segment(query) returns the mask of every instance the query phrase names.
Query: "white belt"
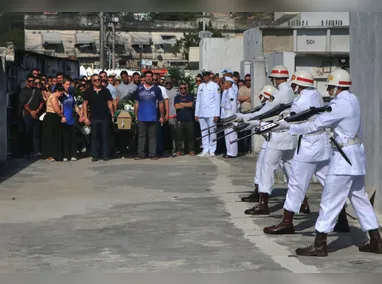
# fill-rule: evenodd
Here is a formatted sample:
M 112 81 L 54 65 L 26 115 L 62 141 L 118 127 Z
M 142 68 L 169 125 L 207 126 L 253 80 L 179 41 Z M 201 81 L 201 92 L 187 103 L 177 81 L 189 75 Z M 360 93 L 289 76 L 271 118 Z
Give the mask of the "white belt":
M 341 148 L 344 147 L 352 145 L 356 145 L 361 144 L 361 142 L 359 138 L 357 137 L 350 139 L 346 139 L 348 140 L 344 143 L 341 143 L 337 142 L 338 144 Z
M 312 136 L 319 135 L 326 132 L 324 131 L 326 130 L 322 130 L 312 133 L 302 135 L 304 136 Z

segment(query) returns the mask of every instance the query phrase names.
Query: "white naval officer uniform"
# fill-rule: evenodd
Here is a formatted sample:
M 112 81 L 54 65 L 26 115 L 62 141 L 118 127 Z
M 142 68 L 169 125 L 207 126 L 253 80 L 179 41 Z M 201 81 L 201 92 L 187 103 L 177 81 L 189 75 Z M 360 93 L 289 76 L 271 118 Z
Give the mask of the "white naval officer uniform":
M 221 118 L 226 118 L 233 115 L 237 112 L 237 98 L 238 94 L 233 87 L 234 83 L 233 83 L 231 88 L 227 90 L 224 90 L 223 93 L 221 101 Z M 230 144 L 230 141 L 236 140 L 237 138 L 237 132 L 235 131 L 227 136 L 227 133 L 232 132 L 233 128 L 229 128 L 224 130 L 225 138 L 225 142 L 228 156 L 236 157 L 238 152 L 238 144 L 236 143 Z
M 282 167 L 287 180 L 289 179 L 291 168 L 291 161 L 293 157 L 297 142 L 296 137 L 294 137 L 287 131 L 282 131 L 280 132 L 272 132 L 265 151 L 263 165 L 260 172 L 259 187 L 259 192 L 264 193 L 271 194 L 274 183 L 274 173 L 282 161 Z M 294 101 L 294 95 L 293 91 L 287 82 L 283 82 L 278 86 L 278 90 L 271 95 L 274 97 L 273 101 L 268 101 L 261 110 L 252 114 L 245 115 L 245 120 L 255 117 L 260 114 L 262 114 L 282 104 L 288 104 Z
M 331 157 L 323 191 L 320 206 L 319 216 L 315 225 L 315 229 L 321 233 L 329 233 L 333 231 L 337 217 L 342 209 L 348 196 L 355 211 L 361 227 L 365 231 L 370 231 L 378 228 L 376 216 L 365 189 L 366 160 L 365 155 L 364 148 L 359 136 L 362 131 L 361 126 L 361 114 L 359 102 L 356 96 L 348 91 L 341 91 L 329 104 L 332 108 L 331 112 L 324 113 L 320 115 L 313 121 L 300 124 L 290 124 L 290 133 L 301 135 L 316 132 L 331 127 L 334 134 L 334 139 L 342 146 L 343 151 L 352 163 L 350 166 L 339 152 L 335 148 L 332 157 Z
M 264 160 L 265 154 L 265 150 L 267 146 L 268 142 L 267 140 L 269 136 L 268 135 L 262 135 L 264 138 L 265 139 L 261 147 L 261 151 L 259 153 L 256 163 L 256 170 L 254 180 L 254 184 L 256 184 L 258 185 L 260 181 L 260 173 Z
M 297 148 L 291 163 L 291 171 L 288 183 L 288 188 L 284 209 L 285 209 L 291 212 L 299 213 L 301 205 L 302 204 L 310 183 L 313 174 L 316 174 L 317 177 L 322 186 L 324 186 L 325 177 L 328 169 L 329 160 L 333 153 L 333 149 L 329 141 L 328 135 L 324 129 L 317 132 L 308 134 L 302 136 L 299 149 L 299 153 L 297 153 Z M 299 97 L 296 97 L 290 111 L 297 113 L 307 110 L 311 107 L 322 107 L 324 104 L 322 97 L 315 89 L 305 89 L 300 92 Z M 312 117 L 308 120 L 312 121 L 315 117 Z
M 220 117 L 220 107 L 221 97 L 219 85 L 214 82 L 210 81 L 211 82 L 200 84 L 198 88 L 196 101 L 195 106 L 195 116 L 199 117 L 199 121 L 201 130 L 212 126 L 216 126 L 216 123 L 214 121 L 214 117 Z M 203 153 L 207 153 L 214 154 L 216 150 L 217 144 L 212 140 L 216 139 L 216 133 L 212 127 L 208 130 L 202 131 L 201 135 L 203 136 L 202 141 Z

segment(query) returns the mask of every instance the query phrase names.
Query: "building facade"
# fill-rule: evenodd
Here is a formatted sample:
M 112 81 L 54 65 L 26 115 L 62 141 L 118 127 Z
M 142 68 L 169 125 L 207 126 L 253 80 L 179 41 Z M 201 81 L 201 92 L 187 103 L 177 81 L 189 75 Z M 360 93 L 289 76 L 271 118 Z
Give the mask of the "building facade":
M 175 45 L 184 35 L 184 33 L 198 32 L 198 21 L 204 20 L 190 21 L 148 21 L 146 13 L 136 13 L 133 20 L 126 21 L 122 20 L 116 24 L 115 42 L 116 68 L 138 68 L 142 59 L 142 68 L 167 68 L 171 66 L 185 67 L 188 62 L 187 57 Z M 100 59 L 100 19 L 97 13 L 68 13 L 42 14 L 27 14 L 24 19 L 25 33 L 25 49 L 31 51 L 53 56 L 70 58 L 79 60 L 82 66 L 98 68 Z M 211 21 L 213 28 L 219 31 L 226 37 L 233 37 L 244 32 L 251 23 L 241 20 L 239 21 L 228 15 L 208 15 L 205 20 Z M 104 37 L 106 62 L 111 62 L 111 46 L 113 39 L 111 26 L 106 22 Z M 109 63 L 104 67 L 108 68 Z

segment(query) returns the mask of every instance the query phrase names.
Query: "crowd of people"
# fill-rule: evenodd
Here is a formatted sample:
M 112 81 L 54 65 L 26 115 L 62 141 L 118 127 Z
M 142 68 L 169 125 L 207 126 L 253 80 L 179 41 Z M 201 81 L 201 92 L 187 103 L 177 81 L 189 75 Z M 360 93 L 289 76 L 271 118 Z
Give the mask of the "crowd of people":
M 137 159 L 149 158 L 154 159 L 167 156 L 177 157 L 187 154 L 194 156 L 203 149 L 199 156 L 204 156 L 209 146 L 205 144 L 206 138 L 202 138 L 203 143 L 197 138 L 202 135 L 200 125 L 205 126 L 203 117 L 200 121 L 195 112 L 209 102 L 202 102 L 199 87 L 214 81 L 219 102 L 224 94 L 226 78 L 229 78 L 239 91 L 235 99 L 235 107 L 245 111 L 251 107 L 250 82 L 251 78 L 248 73 L 242 81 L 239 73 L 228 70 L 222 70 L 222 77 L 206 70 L 197 75 L 193 83 L 179 82 L 169 76 L 161 77 L 149 70 L 143 74 L 136 72 L 130 76 L 126 70 L 117 75 L 109 75 L 104 71 L 91 76 L 73 79 L 60 72 L 53 76 L 42 74 L 39 69 L 33 69 L 27 77 L 18 96 L 23 146 L 24 158 L 38 157 L 51 161 L 74 161 L 89 154 L 92 156 L 92 161 L 105 160 L 116 157 L 125 157 L 133 151 Z M 130 131 L 120 130 L 115 126 L 117 110 L 123 110 L 126 102 L 132 104 L 135 126 Z M 236 157 L 237 154 L 232 155 L 223 143 L 217 142 L 218 147 L 212 146 L 214 154 L 227 152 L 226 157 Z M 250 139 L 245 139 L 239 148 L 243 154 L 251 151 Z

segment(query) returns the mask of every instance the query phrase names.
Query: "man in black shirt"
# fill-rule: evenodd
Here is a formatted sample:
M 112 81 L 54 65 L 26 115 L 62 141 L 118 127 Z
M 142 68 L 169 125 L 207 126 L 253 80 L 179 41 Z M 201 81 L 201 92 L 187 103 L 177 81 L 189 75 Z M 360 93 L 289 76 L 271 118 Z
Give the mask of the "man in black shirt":
M 24 147 L 25 153 L 25 157 L 34 156 L 40 156 L 40 122 L 39 117 L 42 113 L 44 102 L 42 94 L 40 89 L 35 88 L 34 82 L 35 78 L 33 74 L 29 74 L 26 81 L 26 85 L 21 91 L 19 95 L 19 100 L 20 106 L 22 110 L 22 117 L 24 122 L 25 128 Z
M 194 156 L 195 154 L 195 146 L 194 123 L 194 110 L 193 112 L 194 97 L 187 93 L 187 83 L 179 83 L 179 89 L 180 93 L 175 97 L 174 102 L 176 110 L 177 126 L 176 128 L 177 132 L 177 147 L 178 151 L 177 156 L 181 156 L 181 150 L 187 147 L 188 145 L 189 155 Z M 184 145 L 184 148 L 182 146 L 182 141 Z
M 86 125 L 91 125 L 91 141 L 92 161 L 94 162 L 99 160 L 99 144 L 101 145 L 102 153 L 102 157 L 104 161 L 109 160 L 109 154 L 110 150 L 109 146 L 110 132 L 110 122 L 114 116 L 113 107 L 113 99 L 109 90 L 101 85 L 100 75 L 96 74 L 91 77 L 92 87 L 86 90 L 84 96 L 83 108 L 84 114 L 84 121 Z M 87 108 L 89 105 L 90 111 L 90 120 L 89 120 Z

